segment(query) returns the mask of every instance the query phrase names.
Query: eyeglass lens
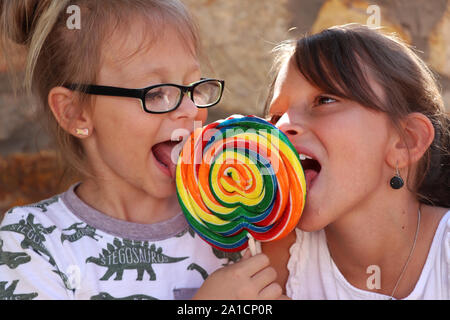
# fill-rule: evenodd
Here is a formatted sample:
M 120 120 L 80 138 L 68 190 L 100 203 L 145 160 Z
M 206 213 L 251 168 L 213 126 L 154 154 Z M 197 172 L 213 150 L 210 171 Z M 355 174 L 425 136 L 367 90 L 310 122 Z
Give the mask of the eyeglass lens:
M 174 86 L 167 85 L 165 86 L 158 87 L 148 91 L 145 98 L 146 108 L 151 111 L 158 112 L 165 112 L 174 109 L 182 97 L 182 90 Z M 221 90 L 221 84 L 217 81 L 206 81 L 195 86 L 192 96 L 192 100 L 197 107 L 207 107 L 217 103 L 220 98 Z
M 145 99 L 146 107 L 151 111 L 160 112 L 169 111 L 174 108 L 177 104 L 179 100 L 182 93 L 180 89 L 176 87 L 170 86 L 162 86 L 153 89 L 147 92 Z
M 193 92 L 193 100 L 196 106 L 201 107 L 206 107 L 216 103 L 220 97 L 221 91 L 221 84 L 216 81 L 209 81 L 200 84 L 196 86 Z

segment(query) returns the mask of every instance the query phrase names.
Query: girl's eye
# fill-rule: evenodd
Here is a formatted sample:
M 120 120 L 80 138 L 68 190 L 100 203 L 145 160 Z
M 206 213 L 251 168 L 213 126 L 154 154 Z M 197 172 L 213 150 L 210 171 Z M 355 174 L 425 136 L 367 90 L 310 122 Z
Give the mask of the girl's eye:
M 326 96 L 319 96 L 316 100 L 315 106 L 337 102 L 337 100 L 333 98 Z
M 155 90 L 148 92 L 146 95 L 146 100 L 149 101 L 153 101 L 160 100 L 164 99 L 165 95 L 163 91 L 161 90 Z

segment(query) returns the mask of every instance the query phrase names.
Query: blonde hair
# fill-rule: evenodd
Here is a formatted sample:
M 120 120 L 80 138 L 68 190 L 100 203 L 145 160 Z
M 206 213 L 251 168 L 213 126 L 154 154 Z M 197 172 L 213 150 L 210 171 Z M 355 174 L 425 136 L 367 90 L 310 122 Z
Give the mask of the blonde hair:
M 118 30 L 124 34 L 131 24 L 139 18 L 147 25 L 143 31 L 146 40 L 155 41 L 167 24 L 175 28 L 183 40 L 193 48 L 197 56 L 201 55 L 200 45 L 197 27 L 184 5 L 178 0 L 15 0 L 11 1 L 0 1 L 1 8 L 0 25 L 2 37 L 2 48 L 9 66 L 13 68 L 13 59 L 15 52 L 11 48 L 11 41 L 25 48 L 28 53 L 24 78 L 24 86 L 28 93 L 38 100 L 38 112 L 44 119 L 51 134 L 55 139 L 64 162 L 78 173 L 90 175 L 84 162 L 85 154 L 78 139 L 62 129 L 53 115 L 48 104 L 48 95 L 51 89 L 68 83 L 95 84 L 101 64 L 102 47 L 109 35 Z M 70 30 L 67 26 L 66 8 L 73 5 L 80 7 L 81 23 L 80 29 Z M 79 92 L 78 97 L 81 106 L 91 98 Z

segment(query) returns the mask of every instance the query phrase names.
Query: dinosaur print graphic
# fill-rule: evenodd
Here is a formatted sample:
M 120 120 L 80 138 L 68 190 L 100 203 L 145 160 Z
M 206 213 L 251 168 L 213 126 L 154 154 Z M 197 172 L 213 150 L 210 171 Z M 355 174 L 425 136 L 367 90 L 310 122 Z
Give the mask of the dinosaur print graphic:
M 42 210 L 42 212 L 47 212 L 47 208 L 52 204 L 58 202 L 59 198 L 59 196 L 56 196 L 49 199 L 41 201 L 37 203 L 30 205 L 27 206 L 30 207 L 34 207 L 38 208 Z
M 44 254 L 48 257 L 51 265 L 55 266 L 56 264 L 53 258 L 44 245 L 46 239 L 44 235 L 47 235 L 52 233 L 57 226 L 53 226 L 45 228 L 42 224 L 34 224 L 34 215 L 30 213 L 27 217 L 26 220 L 22 219 L 17 224 L 7 225 L 0 228 L 0 231 L 10 231 L 18 233 L 24 235 L 24 239 L 21 243 L 21 248 L 26 249 L 31 248 L 35 252 L 40 255 Z
M 6 288 L 7 282 L 0 282 L 0 300 L 31 300 L 37 297 L 38 295 L 37 293 L 21 294 L 15 294 L 14 292 L 16 289 L 19 280 L 14 280 L 8 288 Z
M 184 230 L 179 233 L 175 235 L 175 237 L 180 238 L 184 236 L 188 231 L 188 229 L 186 229 Z
M 239 252 L 225 252 L 220 250 L 213 247 L 212 246 L 212 250 L 215 256 L 220 259 L 228 259 L 228 261 L 222 266 L 226 266 L 230 264 L 231 263 L 235 263 L 239 261 L 242 257 L 242 254 Z
M 151 296 L 144 295 L 142 294 L 132 295 L 127 297 L 121 298 L 116 298 L 112 296 L 108 293 L 104 292 L 100 292 L 99 294 L 91 297 L 90 299 L 93 300 L 158 300 L 158 299 Z
M 184 236 L 188 231 L 192 238 L 195 238 L 195 231 L 190 227 L 187 228 L 179 233 L 180 234 L 175 235 L 175 237 L 179 238 L 183 236 Z
M 170 257 L 162 253 L 162 248 L 158 248 L 153 244 L 150 246 L 148 242 L 125 240 L 122 243 L 119 239 L 115 238 L 113 244 L 107 243 L 107 249 L 102 250 L 98 257 L 90 257 L 86 259 L 86 263 L 93 263 L 99 266 L 106 267 L 107 271 L 100 280 L 105 281 L 110 279 L 115 274 L 114 280 L 122 280 L 123 274 L 125 270 L 137 270 L 137 281 L 142 281 L 145 271 L 150 275 L 150 280 L 156 280 L 156 275 L 152 267 L 152 264 L 160 264 L 175 263 L 188 258 L 189 257 L 180 257 L 178 258 Z
M 7 225 L 0 228 L 0 231 L 10 231 L 18 233 L 24 235 L 24 239 L 21 243 L 21 248 L 26 249 L 31 248 L 35 252 L 41 256 L 44 255 L 48 257 L 48 262 L 55 268 L 54 272 L 60 276 L 64 284 L 67 289 L 71 289 L 67 281 L 67 276 L 65 276 L 63 272 L 60 271 L 54 259 L 50 253 L 45 246 L 44 243 L 46 240 L 45 235 L 51 234 L 55 230 L 56 226 L 53 226 L 45 228 L 42 224 L 34 224 L 34 218 L 35 218 L 33 214 L 29 213 L 26 220 L 22 219 L 16 224 Z M 26 260 L 28 258 L 22 257 Z
M 12 213 L 15 209 L 20 208 L 28 208 L 32 207 L 33 208 L 37 208 L 41 209 L 42 212 L 47 212 L 48 210 L 47 208 L 52 204 L 58 202 L 59 200 L 59 196 L 54 196 L 52 198 L 35 203 L 24 206 L 15 207 L 10 209 L 7 213 L 8 214 Z
M 77 241 L 86 236 L 87 236 L 97 241 L 100 240 L 95 237 L 103 238 L 101 237 L 103 236 L 96 234 L 96 229 L 84 223 L 80 222 L 81 223 L 75 223 L 68 228 L 61 230 L 64 231 L 68 231 L 75 230 L 75 232 L 71 234 L 62 233 L 61 236 L 61 241 L 63 244 L 65 240 L 68 240 L 69 242 L 73 242 Z M 85 225 L 82 227 L 80 226 Z
M 199 272 L 203 279 L 204 280 L 206 280 L 209 275 L 208 275 L 207 271 L 197 264 L 195 263 L 191 263 L 187 268 L 187 270 L 195 270 Z
M 14 253 L 12 252 L 7 252 L 3 251 L 3 241 L 4 240 L 0 239 L 0 266 L 3 265 L 7 265 L 10 269 L 14 269 L 18 267 L 19 265 L 24 264 L 30 261 L 32 259 L 31 258 L 27 253 L 23 252 Z

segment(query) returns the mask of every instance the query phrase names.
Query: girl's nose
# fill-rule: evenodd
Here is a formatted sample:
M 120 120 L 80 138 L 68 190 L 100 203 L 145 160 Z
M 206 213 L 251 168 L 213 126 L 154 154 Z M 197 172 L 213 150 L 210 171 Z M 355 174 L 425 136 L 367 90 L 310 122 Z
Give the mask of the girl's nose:
M 171 113 L 171 115 L 175 121 L 175 119 L 189 118 L 194 119 L 196 118 L 199 111 L 199 110 L 192 100 L 189 96 L 188 94 L 185 94 L 179 107 Z
M 290 138 L 299 136 L 303 134 L 305 130 L 304 129 L 301 125 L 295 122 L 292 122 L 288 115 L 285 114 L 282 118 L 278 121 L 277 126 L 280 130 Z

